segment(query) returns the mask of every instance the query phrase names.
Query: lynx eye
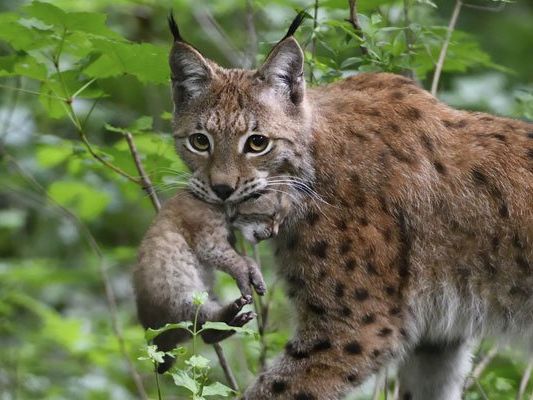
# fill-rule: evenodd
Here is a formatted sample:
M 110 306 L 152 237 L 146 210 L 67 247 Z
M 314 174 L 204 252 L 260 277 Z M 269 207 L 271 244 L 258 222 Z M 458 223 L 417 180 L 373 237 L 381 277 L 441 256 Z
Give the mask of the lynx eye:
M 188 139 L 191 146 L 194 150 L 201 152 L 205 152 L 209 151 L 210 147 L 210 143 L 209 138 L 204 134 L 200 133 L 196 133 L 191 135 L 190 135 Z
M 244 148 L 244 153 L 261 153 L 265 151 L 268 147 L 270 143 L 269 138 L 265 136 L 255 134 L 257 135 L 252 135 L 246 140 Z

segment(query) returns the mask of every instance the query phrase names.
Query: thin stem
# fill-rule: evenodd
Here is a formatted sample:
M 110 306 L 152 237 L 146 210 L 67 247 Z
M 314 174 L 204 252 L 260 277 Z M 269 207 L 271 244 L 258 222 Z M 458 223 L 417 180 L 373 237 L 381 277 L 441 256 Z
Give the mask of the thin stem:
M 441 75 L 445 61 L 448 49 L 451 39 L 453 33 L 455 29 L 459 15 L 461 11 L 463 4 L 462 0 L 456 0 L 455 6 L 450 19 L 445 38 L 444 42 L 442 46 L 436 66 L 431 87 L 431 94 L 436 97 L 438 88 Z
M 253 0 L 246 0 L 246 8 L 245 23 L 247 35 L 247 40 L 248 44 L 247 49 L 247 58 L 248 68 L 255 68 L 258 50 L 258 44 L 257 33 L 254 18 L 254 13 Z
M 412 62 L 412 48 L 414 44 L 412 33 L 410 27 L 409 8 L 410 10 L 410 0 L 403 0 L 403 8 L 404 18 L 405 34 L 407 50 L 408 62 L 411 68 Z M 414 71 L 410 68 L 407 71 L 409 77 L 414 79 Z
M 154 363 L 154 370 L 156 385 L 158 397 L 158 400 L 162 400 L 162 396 L 159 379 L 159 374 L 157 371 L 157 365 L 158 364 Z
M 362 44 L 364 41 L 364 36 L 363 31 L 360 24 L 357 13 L 357 0 L 349 0 L 349 17 L 347 20 L 352 26 L 355 32 L 361 39 L 360 50 L 363 55 L 368 55 L 368 49 Z
M 319 0 L 315 0 L 314 6 L 313 23 L 313 30 L 312 37 L 311 52 L 312 68 L 310 68 L 310 83 L 313 83 L 314 79 L 314 67 L 316 59 L 317 39 L 318 16 L 319 2 Z
M 268 306 L 264 305 L 262 297 L 258 295 L 254 292 L 254 305 L 255 311 L 257 315 L 258 321 L 258 329 L 260 344 L 260 350 L 259 363 L 261 370 L 264 370 L 266 365 L 266 359 L 268 347 L 265 336 L 268 316 Z M 258 249 L 258 245 L 254 244 L 252 248 L 253 252 L 253 256 L 258 266 L 261 270 L 261 266 L 260 255 Z
M 0 88 L 2 88 L 19 92 L 36 95 L 38 96 L 42 96 L 62 101 L 66 101 L 67 99 L 66 98 L 55 95 L 51 95 L 36 91 L 9 86 L 1 84 L 0 83 Z
M 130 151 L 138 172 L 140 177 L 142 189 L 144 190 L 149 197 L 156 212 L 160 210 L 161 206 L 159 199 L 155 191 L 152 183 L 144 168 L 137 149 L 132 136 L 131 132 L 126 132 L 124 135 L 128 144 Z
M 237 392 L 239 391 L 239 387 L 235 377 L 225 357 L 222 347 L 219 343 L 215 343 L 213 346 L 225 375 L 229 385 L 233 390 Z
M 522 400 L 525 394 L 531 375 L 533 368 L 533 358 L 530 358 L 530 359 L 524 372 L 521 379 L 518 394 L 517 392 L 516 400 Z
M 499 349 L 499 345 L 495 345 L 489 349 L 489 350 L 481 360 L 475 367 L 472 373 L 465 386 L 465 389 L 469 389 L 482 374 L 484 370 L 488 367 L 491 362 L 498 353 Z

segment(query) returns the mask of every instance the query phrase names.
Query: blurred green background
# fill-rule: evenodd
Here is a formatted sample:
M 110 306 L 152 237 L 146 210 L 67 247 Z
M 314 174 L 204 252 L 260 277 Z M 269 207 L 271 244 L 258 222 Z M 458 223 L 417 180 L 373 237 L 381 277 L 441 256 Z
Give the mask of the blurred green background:
M 362 71 L 391 71 L 413 76 L 428 90 L 455 1 L 403 0 L 359 0 L 358 9 L 364 40 L 345 20 L 349 15 L 348 0 L 298 1 L 266 0 L 160 0 L 53 0 L 45 3 L 3 0 L 0 4 L 0 399 L 109 399 L 158 398 L 151 360 L 138 360 L 148 353 L 143 331 L 136 320 L 130 277 L 138 243 L 154 215 L 152 203 L 136 182 L 138 175 L 123 133 L 131 132 L 144 165 L 162 199 L 168 198 L 177 188 L 183 165 L 174 153 L 170 132 L 170 103 L 167 61 L 170 40 L 165 17 L 173 8 L 185 38 L 223 66 L 250 67 L 261 61 L 271 45 L 281 38 L 298 9 L 307 8 L 310 17 L 297 36 L 306 51 L 308 82 L 316 85 Z M 503 1 L 473 0 L 463 6 L 450 44 L 437 96 L 454 106 L 533 120 L 533 4 L 530 0 Z M 224 350 L 241 389 L 250 383 L 264 358 L 272 359 L 290 338 L 294 313 L 274 272 L 269 243 L 260 245 L 260 256 L 270 290 L 263 306 L 269 309 L 265 332 L 258 337 L 237 335 L 223 343 Z M 488 365 L 470 384 L 467 399 L 530 399 L 533 386 L 525 382 L 522 395 L 518 395 L 521 378 L 528 375 L 527 360 L 518 347 L 502 346 L 497 353 L 489 341 L 478 348 L 476 363 L 490 355 Z M 169 376 L 160 377 L 161 398 L 183 399 L 192 397 Z M 227 383 L 211 346 L 200 346 L 199 353 L 211 360 L 210 381 Z M 386 398 L 380 380 L 369 382 L 350 398 Z M 238 292 L 233 280 L 221 274 L 216 288 L 222 299 L 236 299 Z M 395 369 L 391 366 L 387 380 L 388 398 L 393 398 Z M 187 371 L 186 357 L 179 357 L 178 368 Z M 360 43 L 370 50 L 368 55 L 361 54 Z

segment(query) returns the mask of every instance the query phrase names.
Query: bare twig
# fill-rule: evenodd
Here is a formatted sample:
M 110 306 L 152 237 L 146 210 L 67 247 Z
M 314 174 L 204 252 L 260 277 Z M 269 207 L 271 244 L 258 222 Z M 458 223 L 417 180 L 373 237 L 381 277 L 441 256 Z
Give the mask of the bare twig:
M 410 66 L 411 66 L 412 62 L 412 51 L 414 43 L 413 35 L 409 26 L 410 26 L 409 10 L 410 6 L 410 0 L 404 0 L 403 3 L 404 22 L 405 30 L 405 34 L 407 50 L 407 54 Z M 414 71 L 410 68 L 407 71 L 408 78 L 414 79 Z
M 258 44 L 257 33 L 254 20 L 254 15 L 253 0 L 246 0 L 246 8 L 245 23 L 247 35 L 247 68 L 255 68 L 258 50 Z
M 438 87 L 441 75 L 445 61 L 448 49 L 451 39 L 453 33 L 455 29 L 459 15 L 461 11 L 463 4 L 462 0 L 456 0 L 455 6 L 450 19 L 445 38 L 444 42 L 442 46 L 436 66 L 433 78 L 431 89 L 431 93 L 433 96 L 437 96 Z
M 23 168 L 13 156 L 6 152 L 4 148 L 0 145 L 0 153 L 18 172 L 27 182 L 51 204 L 76 226 L 85 239 L 88 244 L 99 260 L 100 270 L 106 296 L 106 300 L 110 313 L 110 317 L 113 331 L 118 343 L 120 351 L 124 358 L 139 395 L 143 399 L 148 399 L 141 377 L 132 362 L 127 351 L 121 327 L 118 321 L 117 315 L 118 315 L 115 295 L 107 272 L 106 260 L 96 240 L 88 228 L 76 215 L 49 196 L 45 188 L 28 172 Z
M 530 359 L 524 372 L 521 379 L 518 394 L 517 392 L 516 400 L 521 400 L 523 399 L 530 379 L 533 368 L 533 358 L 530 358 Z
M 363 43 L 364 40 L 364 35 L 358 18 L 357 11 L 357 0 L 349 0 L 349 17 L 347 20 L 352 26 L 355 32 L 360 38 Z M 361 42 L 360 47 L 361 52 L 364 56 L 368 54 L 368 49 Z
M 312 84 L 314 80 L 314 63 L 316 60 L 317 38 L 318 16 L 319 0 L 315 0 L 314 6 L 313 21 L 313 27 L 311 47 L 311 59 L 313 63 L 310 69 L 310 74 L 309 79 Z
M 492 347 L 489 350 L 476 366 L 468 379 L 465 385 L 465 389 L 468 389 L 472 387 L 476 381 L 481 376 L 484 371 L 489 365 L 497 354 L 499 350 L 499 345 L 497 344 Z
M 502 2 L 497 6 L 496 7 L 486 6 L 464 3 L 463 5 L 464 7 L 482 11 L 495 12 L 500 12 L 504 10 L 507 4 L 508 3 Z
M 152 183 L 144 168 L 137 149 L 132 136 L 131 132 L 126 132 L 124 135 L 128 144 L 131 154 L 139 174 L 142 188 L 146 193 L 149 197 L 151 201 L 156 212 L 160 210 L 161 204 L 159 199 L 156 193 Z
M 238 66 L 242 65 L 245 58 L 242 52 L 233 44 L 231 40 L 215 19 L 208 9 L 202 9 L 201 11 L 197 10 L 192 12 L 194 17 L 200 26 L 211 39 L 219 48 L 227 60 L 234 66 Z
M 222 348 L 219 343 L 215 343 L 213 346 L 218 358 L 227 380 L 229 385 L 234 391 L 238 392 L 239 390 L 238 384 L 232 371 L 226 359 Z

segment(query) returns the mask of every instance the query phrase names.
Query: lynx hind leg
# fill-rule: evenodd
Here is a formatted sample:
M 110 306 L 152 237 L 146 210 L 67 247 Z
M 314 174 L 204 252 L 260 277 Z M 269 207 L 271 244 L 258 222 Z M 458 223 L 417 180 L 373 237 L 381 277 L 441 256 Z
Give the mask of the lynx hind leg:
M 400 398 L 414 400 L 461 400 L 465 381 L 471 367 L 471 344 L 462 340 L 456 340 L 451 342 L 433 343 L 423 343 L 417 346 L 405 360 L 400 368 Z
M 218 306 L 220 310 L 213 317 L 213 319 L 207 319 L 213 321 L 224 322 L 230 326 L 241 327 L 256 317 L 254 312 L 246 312 L 239 314 L 243 307 L 248 304 L 251 304 L 252 300 L 251 297 L 241 297 L 233 302 L 223 307 Z M 204 342 L 209 344 L 216 343 L 234 334 L 234 331 L 227 331 L 207 330 L 201 333 Z

